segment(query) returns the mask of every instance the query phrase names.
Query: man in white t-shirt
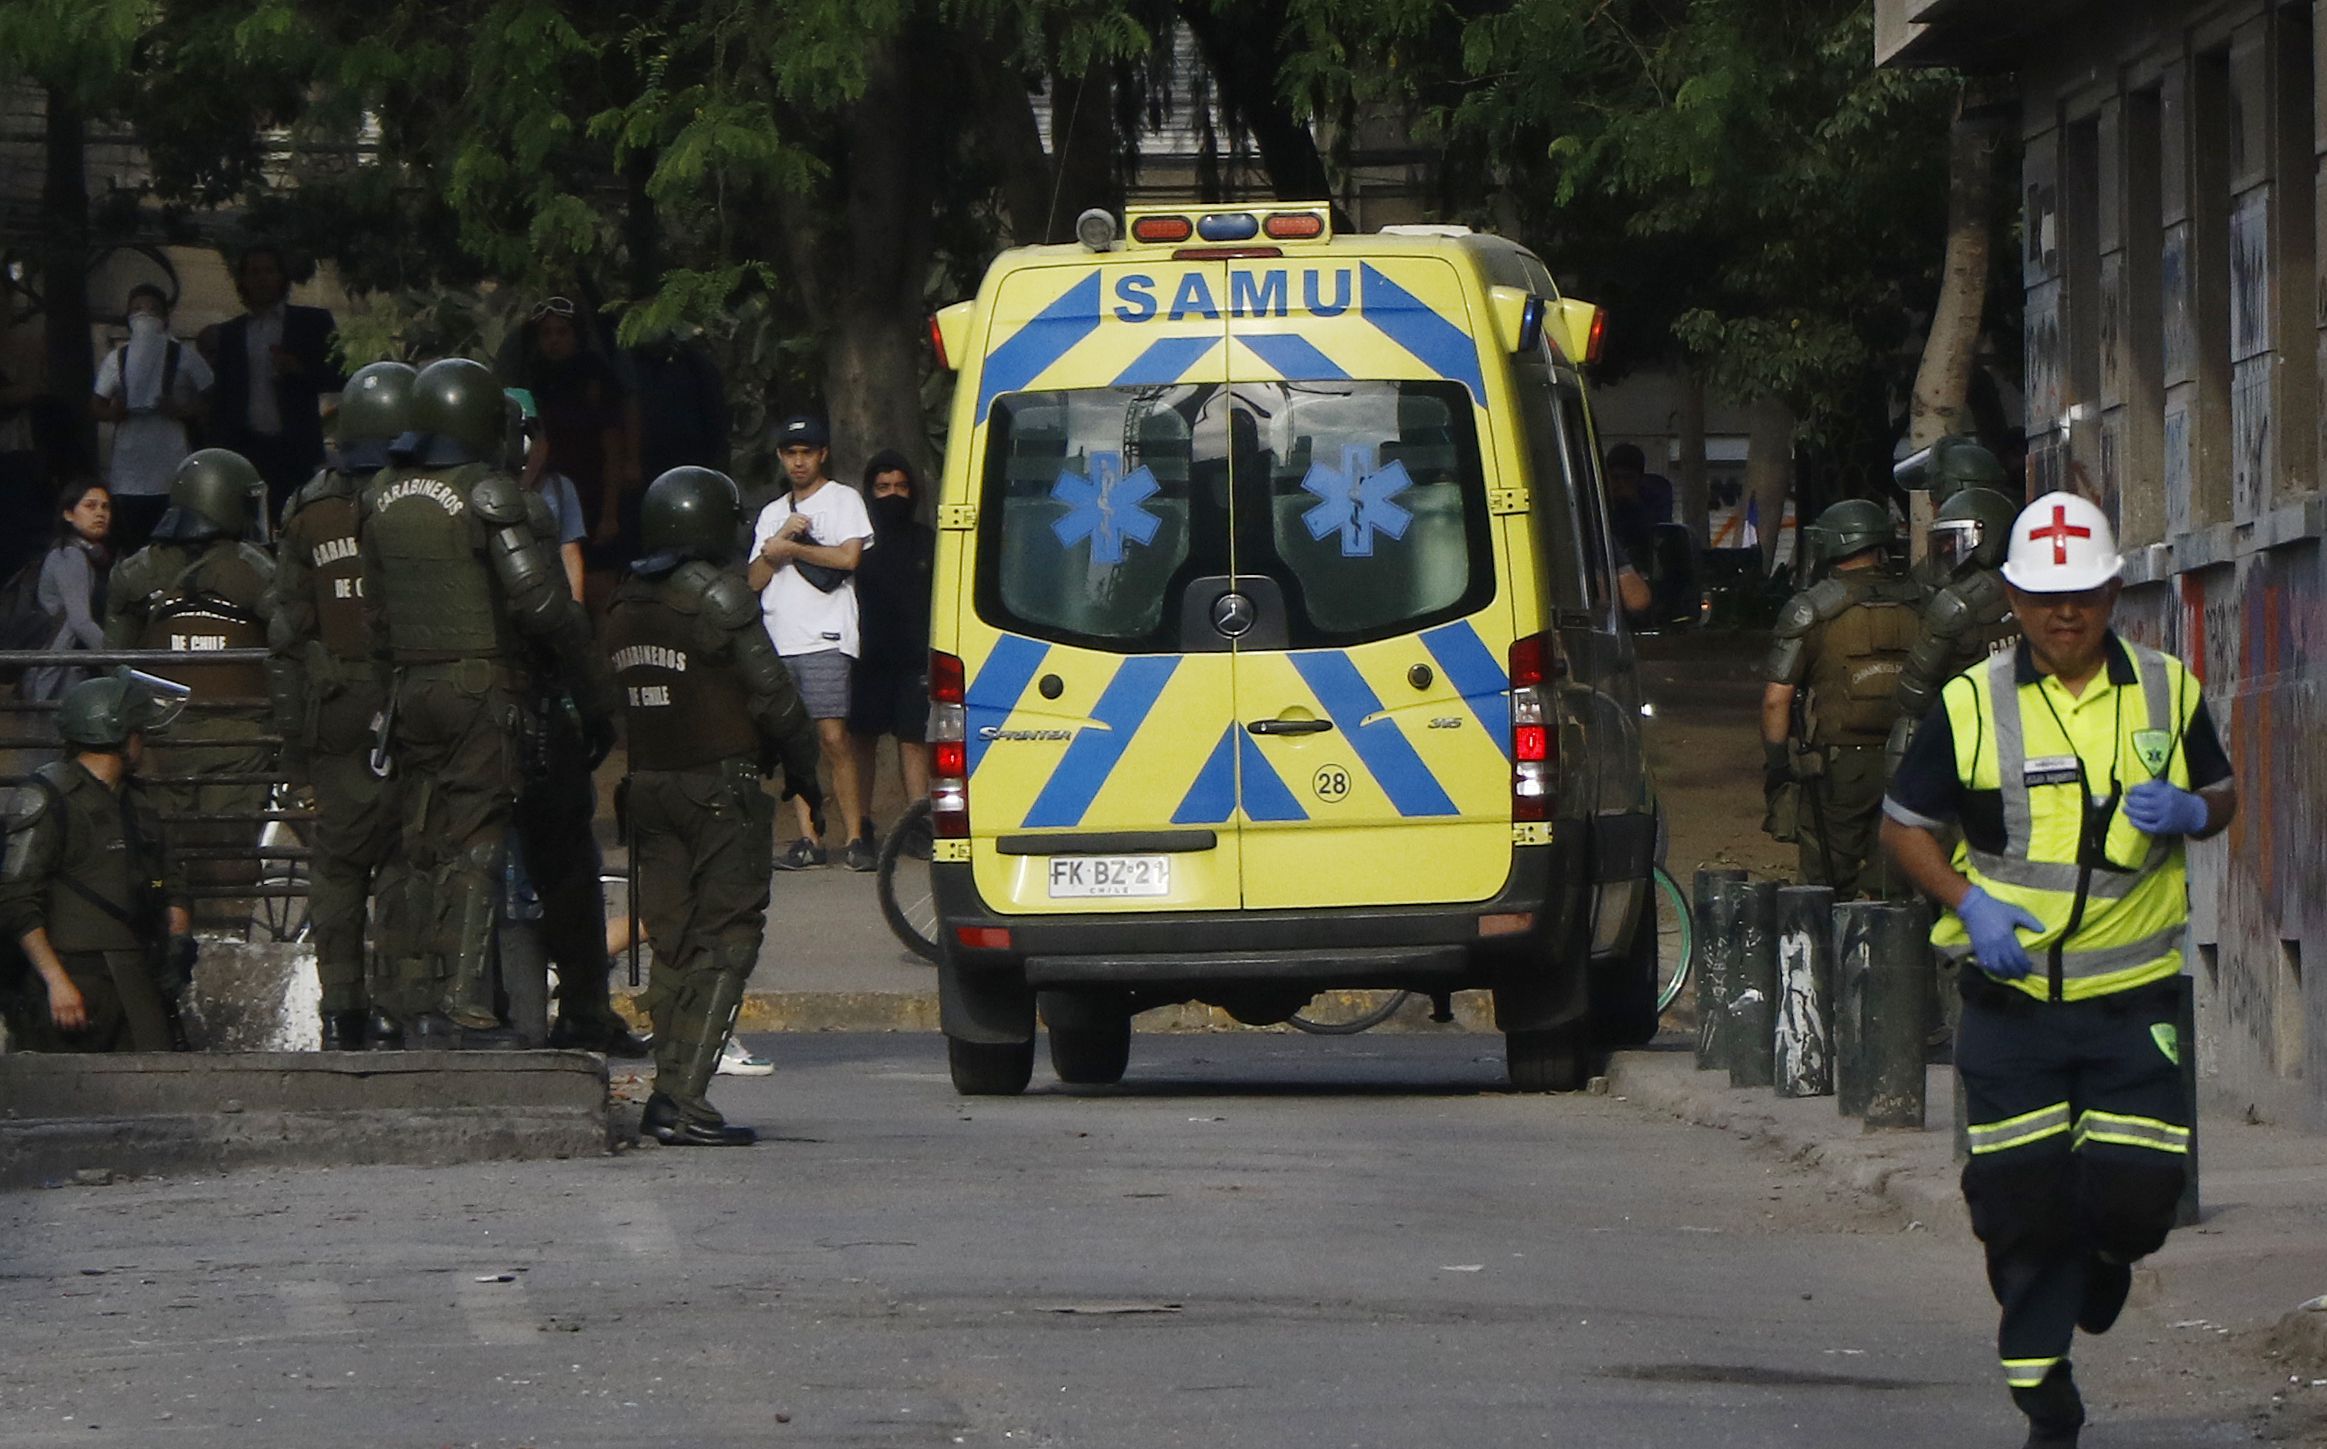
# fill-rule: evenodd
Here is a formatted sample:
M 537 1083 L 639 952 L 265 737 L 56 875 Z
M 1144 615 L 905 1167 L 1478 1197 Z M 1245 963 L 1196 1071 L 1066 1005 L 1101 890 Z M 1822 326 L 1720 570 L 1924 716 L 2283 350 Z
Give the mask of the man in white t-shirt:
M 777 449 L 792 490 L 763 508 L 755 526 L 746 580 L 760 594 L 764 625 L 795 681 L 804 707 L 817 724 L 824 757 L 832 763 L 833 789 L 830 796 L 847 831 L 854 832 L 864 814 L 864 791 L 845 729 L 850 693 L 850 670 L 860 648 L 853 572 L 875 535 L 866 505 L 855 491 L 826 477 L 829 435 L 821 419 L 796 415 L 778 425 Z M 817 824 L 804 800 L 794 798 L 803 837 L 776 859 L 779 869 L 800 869 L 826 865 L 828 858 Z M 872 842 L 850 834 L 842 858 L 850 870 L 871 871 L 876 866 Z
M 130 339 L 103 357 L 95 382 L 92 412 L 97 420 L 114 424 L 112 451 L 105 480 L 114 500 L 112 543 L 120 557 L 141 547 L 167 508 L 169 488 L 178 466 L 192 451 L 186 422 L 200 415 L 203 398 L 213 384 L 213 374 L 197 349 L 168 335 L 169 298 L 150 282 L 131 288 L 125 307 Z

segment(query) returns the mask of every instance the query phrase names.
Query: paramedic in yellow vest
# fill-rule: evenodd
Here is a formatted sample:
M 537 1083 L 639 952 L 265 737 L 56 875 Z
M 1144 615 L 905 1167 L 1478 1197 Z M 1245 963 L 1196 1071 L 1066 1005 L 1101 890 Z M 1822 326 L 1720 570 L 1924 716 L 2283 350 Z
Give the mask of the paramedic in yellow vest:
M 2017 516 L 2003 573 L 2024 639 L 1949 680 L 1917 732 L 1886 797 L 1883 841 L 1908 879 L 1946 908 L 1932 937 L 1942 954 L 1978 965 L 1958 972 L 1964 1003 L 1956 1057 L 1968 1104 L 1970 1154 L 1962 1185 L 2001 1311 L 1999 1346 L 2006 1379 L 2040 1449 L 2075 1446 L 2084 1415 L 2068 1359 L 2075 1330 L 2106 1332 L 2125 1303 L 2133 1262 L 2163 1245 L 2182 1191 L 2191 1129 L 2180 1081 L 2175 992 L 2187 919 L 2185 842 L 2222 832 L 2237 810 L 2231 766 L 2194 678 L 2178 659 L 2122 640 L 2109 628 L 2122 566 L 2107 519 L 2090 501 L 2058 491 L 2039 498 Z M 1963 834 L 1951 860 L 1934 832 L 1953 822 Z

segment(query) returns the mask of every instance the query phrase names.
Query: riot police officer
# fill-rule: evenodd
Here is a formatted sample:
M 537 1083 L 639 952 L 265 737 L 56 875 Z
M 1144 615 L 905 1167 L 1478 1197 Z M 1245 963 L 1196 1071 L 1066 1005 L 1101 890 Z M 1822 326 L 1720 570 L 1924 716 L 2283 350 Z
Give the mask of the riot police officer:
M 1922 718 L 1937 701 L 1944 681 L 2021 637 L 2000 571 L 2018 504 L 1990 487 L 1977 486 L 1958 490 L 1941 505 L 1931 532 L 1930 556 L 1944 583 L 1926 604 L 1919 622 L 1918 635 L 1900 679 L 1897 695 L 1906 726 Z
M 59 704 L 56 724 L 68 755 L 43 766 L 14 790 L 7 803 L 8 845 L 0 870 L 0 930 L 20 945 L 34 973 L 8 1004 L 10 1031 L 26 1049 L 70 1052 L 160 1051 L 184 1045 L 173 1002 L 190 980 L 194 946 L 188 902 L 164 828 L 138 777 L 148 735 L 166 728 L 184 705 L 185 686 L 123 668 L 74 686 Z
M 105 635 L 108 648 L 169 650 L 189 657 L 226 649 L 260 649 L 267 644 L 266 609 L 275 563 L 263 550 L 246 541 L 265 485 L 256 469 L 237 452 L 206 448 L 183 459 L 173 479 L 169 505 L 148 544 L 116 567 L 109 581 Z M 154 753 L 155 773 L 173 781 L 152 787 L 157 804 L 169 816 L 196 814 L 214 818 L 184 824 L 176 835 L 181 848 L 201 852 L 188 874 L 197 883 L 245 883 L 256 876 L 256 856 L 233 858 L 257 845 L 275 749 L 263 741 L 267 728 L 268 669 L 258 664 L 194 664 L 155 665 L 155 674 L 187 685 L 196 704 L 243 701 L 245 708 L 190 715 Z M 190 783 L 196 775 L 226 777 L 219 783 Z
M 756 1139 L 751 1129 L 729 1125 L 705 1097 L 760 948 L 772 866 L 773 804 L 759 780 L 780 761 L 789 788 L 818 806 L 816 732 L 760 620 L 758 601 L 733 566 L 739 509 L 737 487 L 724 473 L 684 466 L 655 479 L 642 501 L 643 541 L 649 552 L 620 584 L 609 605 L 604 641 L 617 674 L 627 722 L 630 773 L 623 789 L 638 905 L 655 954 L 647 1001 L 653 1019 L 656 1084 L 641 1129 L 670 1145 L 745 1145 Z
M 1831 570 L 1828 577 L 1790 599 L 1781 614 L 1767 667 L 1761 719 L 1772 834 L 1797 841 L 1802 881 L 1833 886 L 1840 899 L 1885 892 L 1887 874 L 1875 848 L 1885 774 L 1883 749 L 1897 714 L 1896 686 L 1914 642 L 1923 591 L 1891 561 L 1894 530 L 1887 508 L 1868 499 L 1847 499 L 1824 510 L 1808 533 Z
M 367 1019 L 370 1009 L 365 977 L 365 907 L 397 844 L 398 818 L 390 780 L 372 767 L 376 726 L 386 707 L 386 693 L 373 665 L 364 613 L 357 522 L 359 497 L 366 482 L 389 462 L 388 447 L 409 429 L 415 370 L 400 362 L 377 362 L 356 372 L 342 393 L 334 424 L 334 460 L 286 503 L 269 611 L 276 725 L 284 741 L 283 768 L 292 783 L 312 788 L 316 810 L 308 904 L 321 987 L 321 1044 L 325 1050 L 359 1050 L 369 1035 L 383 1048 L 400 1040 L 392 1018 Z M 382 900 L 393 903 L 402 893 L 387 890 Z
M 404 785 L 398 792 L 405 902 L 384 914 L 380 987 L 389 1013 L 416 1030 L 419 1045 L 462 1045 L 494 1040 L 500 1024 L 491 969 L 493 936 L 501 899 L 507 830 L 516 793 L 520 702 L 528 685 L 528 642 L 546 652 L 572 686 L 594 763 L 610 744 L 611 683 L 553 553 L 534 529 L 520 483 L 501 467 L 506 447 L 506 399 L 489 369 L 466 358 L 432 363 L 415 378 L 411 435 L 397 443 L 410 462 L 381 472 L 363 491 L 358 513 L 364 601 L 375 657 L 393 666 L 388 743 Z
M 1944 507 L 1958 492 L 1971 488 L 1983 488 L 2004 493 L 2012 492 L 2008 475 L 2002 464 L 1991 451 L 1970 437 L 1950 435 L 1933 442 L 1924 467 L 1922 485 L 1930 491 L 1935 505 Z

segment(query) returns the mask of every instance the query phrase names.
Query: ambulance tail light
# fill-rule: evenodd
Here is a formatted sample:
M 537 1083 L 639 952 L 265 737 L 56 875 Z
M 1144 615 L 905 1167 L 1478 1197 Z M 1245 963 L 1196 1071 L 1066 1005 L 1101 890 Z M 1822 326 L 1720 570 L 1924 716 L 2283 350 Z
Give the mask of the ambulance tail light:
M 1548 688 L 1564 671 L 1564 662 L 1558 658 L 1555 643 L 1549 634 L 1534 634 L 1515 641 L 1508 652 L 1513 770 L 1512 777 L 1512 817 L 1517 823 L 1550 821 L 1555 805 L 1557 750 Z
M 1606 337 L 1607 314 L 1605 310 L 1595 308 L 1589 327 L 1585 358 L 1585 366 L 1597 366 L 1602 359 Z
M 937 839 L 967 839 L 969 832 L 967 793 L 969 776 L 966 721 L 966 682 L 962 660 L 948 653 L 933 651 L 930 657 L 930 712 L 927 731 L 930 751 L 932 822 Z
M 938 317 L 933 312 L 928 319 L 928 336 L 937 366 L 944 371 L 953 371 L 953 366 L 948 355 L 943 328 Z

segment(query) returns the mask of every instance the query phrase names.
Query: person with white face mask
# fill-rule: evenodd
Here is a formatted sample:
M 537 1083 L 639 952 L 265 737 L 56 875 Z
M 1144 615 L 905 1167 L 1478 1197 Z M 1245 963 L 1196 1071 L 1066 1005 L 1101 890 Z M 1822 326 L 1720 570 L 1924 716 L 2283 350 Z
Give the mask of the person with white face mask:
M 114 424 L 106 482 L 113 496 L 113 543 L 118 557 L 143 546 L 167 506 L 169 489 L 177 467 L 192 452 L 187 423 L 199 417 L 214 376 L 198 351 L 168 334 L 168 296 L 153 284 L 140 284 L 130 290 L 125 309 L 130 339 L 106 355 L 97 374 L 92 411 L 97 420 Z

